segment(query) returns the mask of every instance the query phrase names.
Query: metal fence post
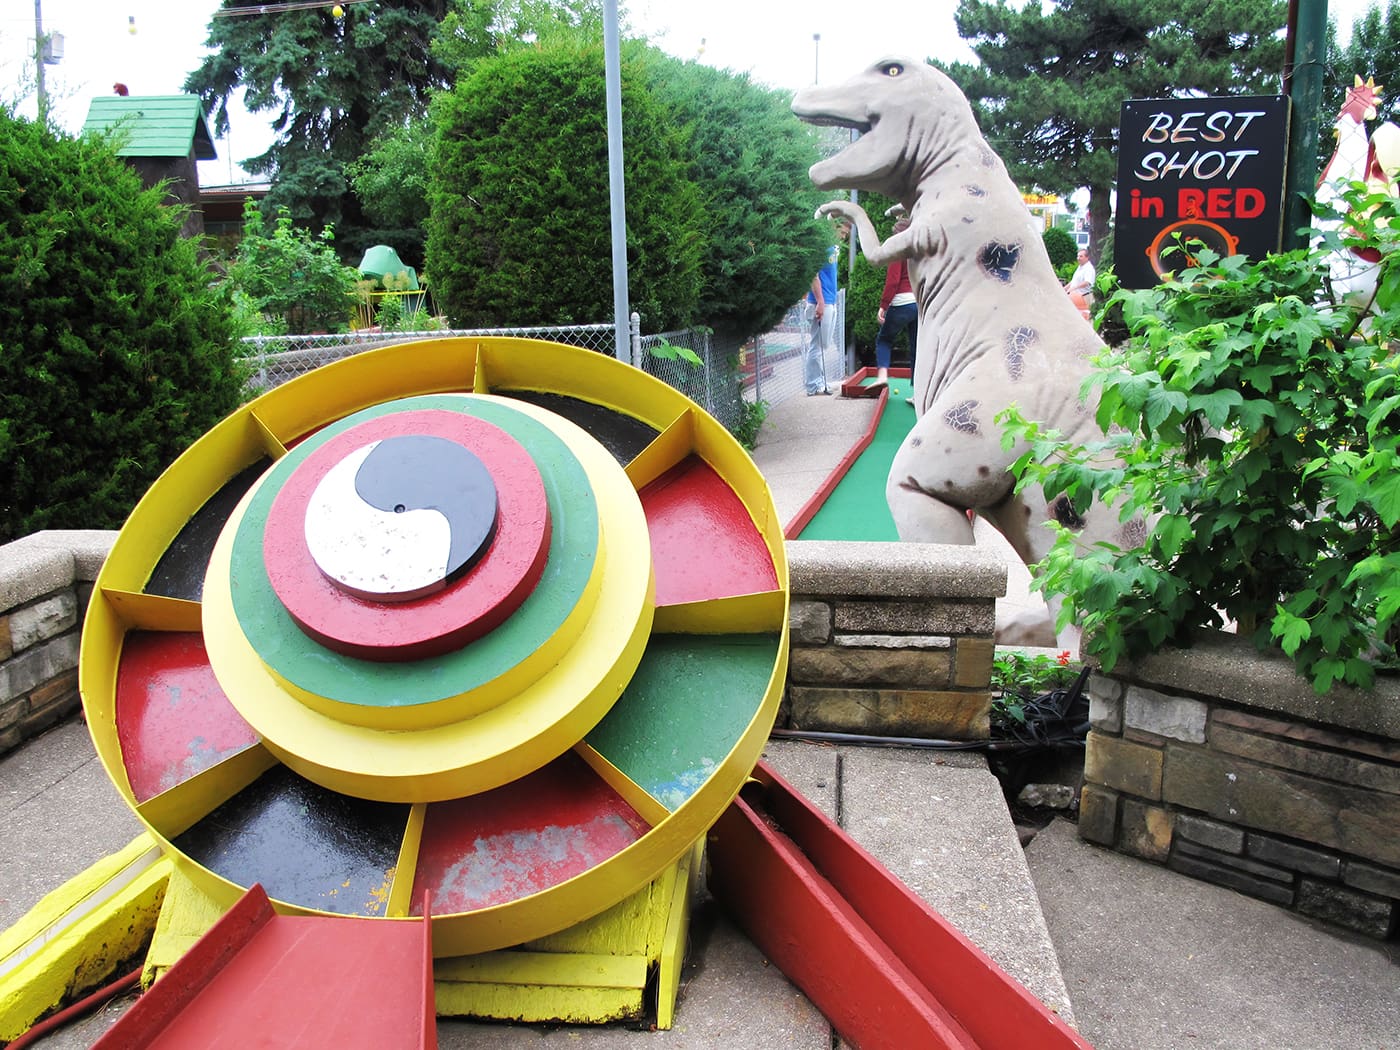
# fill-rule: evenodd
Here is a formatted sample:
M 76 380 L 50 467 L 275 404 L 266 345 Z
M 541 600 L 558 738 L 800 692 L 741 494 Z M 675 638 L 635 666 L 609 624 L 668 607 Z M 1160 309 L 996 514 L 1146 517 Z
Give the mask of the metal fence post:
M 759 335 L 754 337 L 753 343 L 754 347 L 754 385 L 755 403 L 761 402 L 761 380 L 763 349 L 763 337 Z
M 634 311 L 629 316 L 629 329 L 631 353 L 631 362 L 635 367 L 644 368 L 641 349 L 640 314 Z

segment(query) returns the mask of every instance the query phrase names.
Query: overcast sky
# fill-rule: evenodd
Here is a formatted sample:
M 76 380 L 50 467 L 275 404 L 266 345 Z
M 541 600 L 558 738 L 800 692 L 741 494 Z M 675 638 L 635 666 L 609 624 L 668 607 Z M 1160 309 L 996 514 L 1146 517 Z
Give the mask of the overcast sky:
M 632 28 L 677 56 L 752 74 L 755 79 L 791 91 L 819 80 L 840 80 L 882 55 L 893 53 L 955 61 L 972 57 L 952 22 L 956 0 L 627 0 L 619 0 Z M 111 93 L 113 83 L 124 82 L 133 94 L 174 94 L 202 60 L 215 0 L 42 0 L 44 30 L 64 34 L 63 62 L 45 68 L 55 121 L 71 132 L 81 129 L 92 96 Z M 34 0 L 0 0 L 0 99 L 11 103 L 20 96 L 35 33 Z M 201 180 L 205 185 L 242 179 L 236 161 L 262 151 L 270 138 L 267 115 L 234 115 L 230 139 L 215 142 L 220 160 L 201 163 Z M 1370 4 L 1370 0 L 1330 0 L 1329 10 L 1345 31 Z M 19 111 L 33 115 L 32 92 Z

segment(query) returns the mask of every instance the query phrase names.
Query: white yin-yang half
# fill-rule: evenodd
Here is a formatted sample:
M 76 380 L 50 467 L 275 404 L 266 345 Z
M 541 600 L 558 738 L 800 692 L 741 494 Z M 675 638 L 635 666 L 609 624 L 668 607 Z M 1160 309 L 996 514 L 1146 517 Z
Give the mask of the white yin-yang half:
M 353 451 L 328 471 L 312 493 L 305 516 L 305 537 L 312 558 L 324 576 L 348 592 L 367 599 L 390 602 L 411 600 L 438 591 L 446 585 L 453 530 L 445 514 L 433 508 L 382 510 L 367 503 L 356 490 L 356 476 L 364 462 L 380 443 L 376 441 Z

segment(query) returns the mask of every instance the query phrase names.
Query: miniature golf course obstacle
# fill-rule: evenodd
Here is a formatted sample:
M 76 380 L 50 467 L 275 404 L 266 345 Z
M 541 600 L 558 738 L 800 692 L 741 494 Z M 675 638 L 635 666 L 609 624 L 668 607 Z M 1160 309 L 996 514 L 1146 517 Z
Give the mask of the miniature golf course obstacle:
M 394 345 L 334 363 L 264 394 L 215 426 L 164 472 L 129 516 L 96 583 L 83 633 L 79 686 L 97 752 L 114 784 L 188 884 L 225 911 L 257 884 L 278 914 L 411 921 L 431 899 L 431 949 L 439 960 L 508 948 L 573 927 L 693 863 L 694 850 L 754 769 L 774 720 L 787 669 L 788 578 L 781 530 L 768 488 L 747 455 L 716 421 L 664 383 L 597 353 L 534 340 L 452 338 Z

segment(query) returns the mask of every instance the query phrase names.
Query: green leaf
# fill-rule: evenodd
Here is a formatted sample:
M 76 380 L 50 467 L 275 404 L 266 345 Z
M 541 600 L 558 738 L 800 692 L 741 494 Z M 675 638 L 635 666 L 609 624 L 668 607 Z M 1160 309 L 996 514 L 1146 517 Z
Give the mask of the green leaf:
M 1279 605 L 1272 625 L 1271 636 L 1280 643 L 1281 647 L 1287 655 L 1294 656 L 1301 644 L 1311 638 L 1311 627 L 1307 620 L 1292 614 Z
M 1244 398 L 1237 390 L 1225 389 L 1202 395 L 1194 395 L 1190 401 L 1190 406 L 1193 410 L 1201 412 L 1212 427 L 1217 428 L 1223 427 L 1229 418 L 1231 409 L 1244 404 Z

